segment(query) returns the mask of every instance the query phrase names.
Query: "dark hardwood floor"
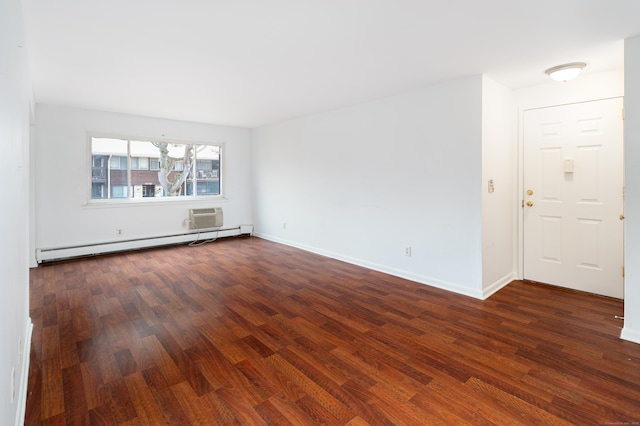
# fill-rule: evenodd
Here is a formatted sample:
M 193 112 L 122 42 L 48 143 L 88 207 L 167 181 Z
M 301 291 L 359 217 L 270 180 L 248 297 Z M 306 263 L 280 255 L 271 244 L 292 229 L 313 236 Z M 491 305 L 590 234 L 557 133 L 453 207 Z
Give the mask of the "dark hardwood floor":
M 34 323 L 26 416 L 27 425 L 160 425 L 271 424 L 428 425 L 638 424 L 640 420 L 640 346 L 619 339 L 623 302 L 531 283 L 514 282 L 484 302 L 393 277 L 256 238 L 227 238 L 199 247 L 182 246 L 83 259 L 41 266 L 31 272 L 31 317 Z

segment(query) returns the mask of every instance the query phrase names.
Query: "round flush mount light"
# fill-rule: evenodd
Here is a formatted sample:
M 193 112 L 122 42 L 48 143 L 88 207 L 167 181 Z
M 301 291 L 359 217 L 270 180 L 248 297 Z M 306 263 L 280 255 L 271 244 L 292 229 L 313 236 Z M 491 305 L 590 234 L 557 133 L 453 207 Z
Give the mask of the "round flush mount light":
M 565 82 L 574 78 L 579 74 L 586 65 L 586 63 L 580 62 L 573 62 L 575 63 L 570 63 L 553 67 L 546 70 L 545 73 L 546 74 L 556 81 Z

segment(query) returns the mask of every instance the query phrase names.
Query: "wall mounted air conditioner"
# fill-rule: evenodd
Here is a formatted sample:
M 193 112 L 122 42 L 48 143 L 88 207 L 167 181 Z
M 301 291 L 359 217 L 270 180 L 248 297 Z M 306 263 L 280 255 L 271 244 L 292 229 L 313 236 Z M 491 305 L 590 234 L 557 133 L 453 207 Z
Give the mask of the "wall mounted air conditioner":
M 189 212 L 189 228 L 192 229 L 220 228 L 223 224 L 223 212 L 221 207 L 215 207 L 213 208 L 191 209 Z

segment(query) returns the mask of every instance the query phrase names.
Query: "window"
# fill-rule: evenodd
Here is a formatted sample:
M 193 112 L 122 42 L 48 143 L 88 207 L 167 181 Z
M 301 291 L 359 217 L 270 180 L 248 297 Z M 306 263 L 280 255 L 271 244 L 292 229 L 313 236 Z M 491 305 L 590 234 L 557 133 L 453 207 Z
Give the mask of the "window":
M 149 140 L 137 140 L 97 137 L 92 137 L 90 141 L 91 145 L 91 199 L 137 199 L 148 198 L 221 196 L 221 146 L 217 145 L 194 144 Z
M 110 162 L 110 167 L 111 169 L 120 170 L 126 170 L 127 168 L 127 157 L 119 156 L 112 156 Z
M 106 194 L 104 193 L 105 187 L 105 185 L 97 183 L 92 182 L 92 199 L 100 199 L 107 198 Z
M 127 198 L 127 186 L 121 185 L 114 185 L 112 188 L 111 194 L 111 198 Z
M 146 184 L 148 185 L 143 185 L 143 197 L 155 197 L 156 189 L 155 190 L 155 185 L 151 184 Z
M 148 170 L 149 168 L 149 158 L 143 157 L 132 157 L 131 160 L 131 169 L 134 170 Z
M 219 182 L 215 181 L 198 181 L 196 187 L 197 188 L 196 193 L 198 195 L 208 195 L 215 194 L 219 192 Z M 188 183 L 187 192 L 190 196 L 191 193 L 192 195 L 193 187 L 192 183 Z

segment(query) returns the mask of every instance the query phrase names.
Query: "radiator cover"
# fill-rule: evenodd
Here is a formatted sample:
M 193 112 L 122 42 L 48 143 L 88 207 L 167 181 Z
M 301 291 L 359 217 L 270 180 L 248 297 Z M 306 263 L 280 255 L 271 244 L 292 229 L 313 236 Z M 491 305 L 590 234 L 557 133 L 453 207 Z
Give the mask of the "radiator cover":
M 223 212 L 221 207 L 192 209 L 189 212 L 189 229 L 200 229 L 217 228 L 223 226 Z

